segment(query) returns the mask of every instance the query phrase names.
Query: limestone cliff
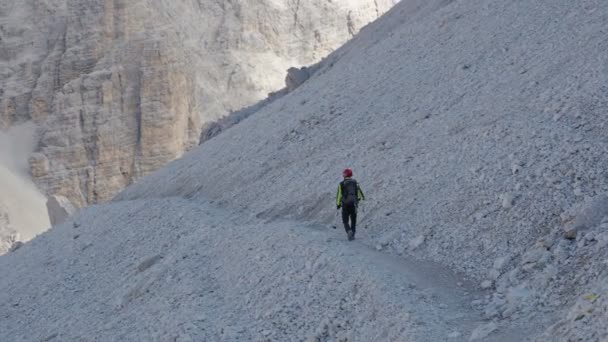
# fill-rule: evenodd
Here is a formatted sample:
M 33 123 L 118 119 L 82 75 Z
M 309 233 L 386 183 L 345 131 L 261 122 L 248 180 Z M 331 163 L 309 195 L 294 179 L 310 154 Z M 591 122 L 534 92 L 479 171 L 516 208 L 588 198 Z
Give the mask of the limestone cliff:
M 263 99 L 267 93 L 282 87 L 286 70 L 292 66 L 312 64 L 346 41 L 364 25 L 383 13 L 392 5 L 392 0 L 307 1 L 293 0 L 227 1 L 221 0 L 137 0 L 0 0 L 0 130 L 24 121 L 34 121 L 40 128 L 40 143 L 30 160 L 32 174 L 36 183 L 48 194 L 62 195 L 78 206 L 106 200 L 127 185 L 181 155 L 198 141 L 203 124 Z

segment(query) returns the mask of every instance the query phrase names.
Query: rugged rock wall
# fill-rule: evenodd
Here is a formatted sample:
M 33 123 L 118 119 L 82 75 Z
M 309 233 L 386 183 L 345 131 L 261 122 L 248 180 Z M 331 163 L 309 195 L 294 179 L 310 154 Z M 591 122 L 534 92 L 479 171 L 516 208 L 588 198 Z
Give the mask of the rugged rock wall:
M 8 216 L 7 208 L 0 202 L 0 255 L 1 255 L 9 251 L 13 245 L 19 238 L 18 233 L 14 230 L 10 224 L 10 220 Z
M 64 196 L 78 206 L 106 200 L 131 182 L 179 156 L 198 141 L 202 124 L 254 103 L 282 85 L 285 72 L 290 66 L 312 64 L 346 41 L 365 24 L 379 16 L 393 4 L 391 0 L 324 1 L 241 1 L 147 0 L 134 2 L 123 0 L 26 0 L 22 1 L 0 0 L 0 130 L 31 119 L 42 129 L 39 150 L 29 158 L 34 179 L 47 193 Z

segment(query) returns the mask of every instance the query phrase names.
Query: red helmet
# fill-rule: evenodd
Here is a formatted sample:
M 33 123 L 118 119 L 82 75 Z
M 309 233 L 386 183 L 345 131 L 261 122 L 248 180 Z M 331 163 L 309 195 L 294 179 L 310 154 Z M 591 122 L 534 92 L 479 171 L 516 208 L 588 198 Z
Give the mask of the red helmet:
M 351 169 L 350 168 L 346 168 L 345 170 L 344 168 L 343 174 L 342 172 L 343 176 L 344 177 L 352 177 L 353 173 Z

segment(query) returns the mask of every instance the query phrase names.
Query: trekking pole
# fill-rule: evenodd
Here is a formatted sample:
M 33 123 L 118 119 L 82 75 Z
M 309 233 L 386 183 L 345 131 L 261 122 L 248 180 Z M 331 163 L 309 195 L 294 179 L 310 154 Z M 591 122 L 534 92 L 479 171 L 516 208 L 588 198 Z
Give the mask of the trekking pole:
M 337 229 L 338 215 L 338 211 L 340 210 L 336 210 L 336 216 L 335 214 L 334 224 L 332 226 L 333 229 Z
M 363 230 L 366 232 L 364 234 L 368 240 L 371 240 L 370 233 L 369 235 L 367 224 L 363 226 Z M 364 208 L 363 210 L 364 206 L 362 204 L 361 206 L 361 211 L 362 215 L 364 212 Z

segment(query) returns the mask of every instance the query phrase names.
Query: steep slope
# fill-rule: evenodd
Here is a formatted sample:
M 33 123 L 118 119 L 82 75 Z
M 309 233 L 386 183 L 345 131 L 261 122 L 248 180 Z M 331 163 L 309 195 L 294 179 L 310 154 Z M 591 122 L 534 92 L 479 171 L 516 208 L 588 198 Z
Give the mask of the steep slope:
M 404 1 L 330 59 L 336 59 L 295 92 L 269 106 L 167 168 L 124 192 L 118 199 L 145 198 L 151 196 L 203 196 L 263 218 L 285 217 L 322 223 L 332 218 L 332 198 L 341 168 L 351 165 L 369 198 L 363 207 L 362 222 L 379 242 L 387 243 L 391 251 L 436 261 L 462 271 L 497 292 L 483 302 L 487 319 L 510 320 L 542 314 L 549 316 L 598 289 L 607 272 L 601 253 L 594 259 L 595 244 L 604 242 L 603 237 L 584 242 L 563 239 L 561 233 L 581 213 L 577 208 L 588 199 L 608 192 L 606 130 L 608 99 L 607 40 L 608 4 L 588 0 L 575 5 L 567 1 L 541 1 L 532 3 L 489 1 L 449 2 Z M 584 316 L 594 339 L 606 338 L 600 322 L 607 317 L 601 305 Z M 586 260 L 593 273 L 570 267 Z M 563 323 L 553 331 L 567 330 Z M 592 229 L 603 232 L 599 222 Z
M 394 234 L 396 249 L 411 236 L 424 235 L 428 240 L 423 253 L 479 277 L 492 263 L 494 258 L 522 248 L 560 222 L 559 215 L 582 199 L 607 190 L 606 178 L 601 176 L 605 165 L 606 138 L 601 133 L 604 122 L 606 66 L 603 59 L 605 6 L 592 10 L 555 1 L 550 5 L 451 3 L 427 15 L 406 17 L 407 1 L 382 20 L 406 20 L 390 32 L 374 31 L 375 24 L 360 35 L 373 41 L 360 50 L 355 49 L 294 92 L 180 160 L 125 191 L 118 199 L 175 195 L 191 196 L 201 193 L 223 203 L 230 203 L 260 216 L 286 215 L 295 218 L 324 222 L 331 214 L 334 189 L 342 166 L 353 166 L 364 188 L 370 193 L 366 219 L 378 235 Z M 292 190 L 299 184 L 307 187 L 295 195 Z M 567 18 L 552 21 L 550 13 Z M 502 30 L 508 24 L 520 30 Z M 575 22 L 580 29 L 570 33 Z
M 127 185 L 172 160 L 197 143 L 202 123 L 222 116 L 265 97 L 267 93 L 281 87 L 285 72 L 289 66 L 314 63 L 347 40 L 363 26 L 392 6 L 391 0 L 324 1 L 239 1 L 149 0 L 136 2 L 123 0 L 29 0 L 23 1 L 1 0 L 0 6 L 0 130 L 31 119 L 41 130 L 40 145 L 31 159 L 32 171 L 36 183 L 48 194 L 64 195 L 78 206 L 107 200 Z
M 4 309 L 0 327 L 0 339 L 8 341 L 70 340 L 173 341 L 427 341 L 458 340 L 468 336 L 482 319 L 469 303 L 480 293 L 467 293 L 467 287 L 458 287 L 459 278 L 435 265 L 408 263 L 383 255 L 359 243 L 345 244 L 342 232 L 332 234 L 292 222 L 264 223 L 202 203 L 175 198 L 114 203 L 90 208 L 13 253 L 0 258 L 0 271 L 19 265 L 9 276 L 0 278 L 0 302 Z M 509 341 L 526 330 L 504 330 L 484 341 Z
M 32 334 L 46 338 L 87 338 L 87 331 L 118 339 L 148 339 L 215 340 L 338 340 L 349 335 L 354 341 L 523 340 L 566 341 L 571 340 L 604 341 L 608 337 L 603 282 L 607 274 L 606 208 L 601 196 L 608 190 L 605 129 L 607 97 L 608 4 L 598 1 L 541 0 L 537 2 L 404 0 L 378 21 L 364 29 L 357 38 L 328 58 L 328 63 L 298 89 L 124 191 L 111 204 L 86 210 L 74 222 L 58 227 L 0 261 L 0 270 L 18 269 L 0 281 L 0 303 L 10 307 L 10 320 L 0 321 L 11 336 L 27 338 L 22 322 L 35 321 Z M 349 244 L 341 232 L 312 231 L 297 220 L 319 229 L 335 218 L 333 198 L 340 170 L 351 165 L 368 198 L 361 208 L 361 241 Z M 478 294 L 465 282 L 431 262 L 422 262 L 420 272 L 412 272 L 410 255 L 442 264 L 483 284 L 489 292 Z M 391 257 L 370 251 L 369 245 L 404 257 Z M 239 211 L 222 214 L 205 202 Z M 531 322 L 532 330 L 518 329 L 521 321 Z M 40 291 L 38 284 L 48 284 L 53 291 Z M 468 295 L 453 287 L 461 282 Z M 431 278 L 415 283 L 420 273 Z M 45 322 L 42 317 L 69 317 Z M 542 337 L 536 334 L 555 321 Z M 509 335 L 509 326 L 524 335 Z M 568 240 L 562 237 L 562 228 L 569 229 Z M 318 312 L 329 313 L 327 321 L 319 317 Z M 18 297 L 21 283 L 29 284 Z M 414 281 L 413 289 L 399 287 Z M 63 252 L 54 247 L 71 246 Z

